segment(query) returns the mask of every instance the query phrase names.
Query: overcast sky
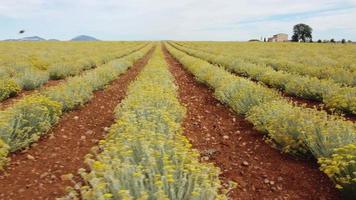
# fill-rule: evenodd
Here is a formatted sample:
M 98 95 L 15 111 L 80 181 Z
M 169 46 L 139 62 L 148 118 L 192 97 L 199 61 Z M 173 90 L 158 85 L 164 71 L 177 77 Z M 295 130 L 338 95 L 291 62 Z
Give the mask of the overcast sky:
M 293 25 L 300 23 L 309 24 L 314 30 L 313 34 L 314 40 L 334 38 L 338 40 L 343 38 L 356 40 L 356 0 L 215 0 L 180 0 L 176 1 L 166 0 L 0 0 L 0 39 L 19 38 L 18 32 L 21 28 L 26 30 L 25 36 L 37 35 L 48 39 L 53 38 L 65 40 L 81 34 L 91 35 L 104 40 L 159 40 L 163 39 L 182 40 L 245 40 L 269 36 L 279 32 L 291 34 Z

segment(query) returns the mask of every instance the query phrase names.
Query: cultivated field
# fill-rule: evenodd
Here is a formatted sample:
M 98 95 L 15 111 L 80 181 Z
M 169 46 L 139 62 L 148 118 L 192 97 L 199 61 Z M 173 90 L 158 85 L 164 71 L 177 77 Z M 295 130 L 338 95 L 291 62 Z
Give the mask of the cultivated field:
M 352 44 L 318 44 L 231 42 L 0 42 L 0 199 L 58 199 L 62 200 L 87 199 L 93 200 L 120 199 L 124 200 L 135 199 L 209 200 L 218 199 L 356 199 L 356 46 Z

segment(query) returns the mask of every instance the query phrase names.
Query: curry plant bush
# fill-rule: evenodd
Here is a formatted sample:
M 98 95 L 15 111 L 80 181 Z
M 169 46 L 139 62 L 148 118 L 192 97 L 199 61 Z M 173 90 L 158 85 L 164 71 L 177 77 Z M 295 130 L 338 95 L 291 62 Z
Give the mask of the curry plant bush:
M 9 79 L 3 79 L 1 80 L 0 81 L 0 101 L 1 101 L 17 94 L 21 89 L 17 83 L 13 80 Z
M 354 143 L 335 149 L 334 153 L 331 157 L 318 159 L 321 165 L 321 169 L 330 177 L 337 183 L 336 187 L 342 189 L 344 194 L 346 198 L 353 199 L 356 195 L 356 160 L 356 143 Z
M 21 73 L 16 74 L 15 80 L 18 85 L 24 90 L 32 90 L 41 86 L 49 80 L 49 76 L 48 72 L 40 70 L 33 68 L 27 68 Z
M 346 170 L 342 169 L 343 165 L 331 165 L 334 161 L 326 162 L 324 161 L 337 158 L 337 149 L 344 148 L 345 156 L 349 159 L 348 163 L 351 164 L 355 162 L 355 157 L 348 156 L 354 153 L 352 148 L 345 148 L 356 142 L 356 124 L 341 117 L 328 114 L 324 111 L 298 106 L 284 99 L 272 90 L 255 83 L 249 80 L 233 75 L 226 71 L 203 60 L 189 55 L 169 45 L 167 47 L 170 53 L 188 69 L 199 80 L 207 84 L 215 90 L 215 96 L 221 101 L 227 104 L 238 113 L 246 116 L 247 120 L 251 122 L 258 130 L 267 133 L 269 140 L 273 142 L 274 146 L 288 153 L 300 156 L 313 156 L 324 163 L 322 170 L 336 166 L 337 170 L 343 170 L 341 174 L 343 179 L 337 178 L 333 178 L 337 183 L 344 179 L 349 180 L 349 177 L 354 177 L 355 170 Z
M 52 124 L 56 123 L 61 113 L 61 107 L 60 103 L 51 100 L 46 97 L 38 95 L 32 95 L 25 98 L 16 103 L 11 107 L 3 111 L 0 111 L 0 138 L 10 147 L 10 151 L 15 151 L 22 148 L 27 147 L 31 143 L 38 140 L 41 135 L 48 131 Z
M 80 195 L 82 199 L 102 200 L 107 199 L 147 199 L 200 200 L 226 199 L 225 195 L 219 192 L 221 184 L 218 178 L 219 169 L 208 163 L 200 163 L 198 151 L 192 149 L 186 137 L 183 136 L 181 124 L 186 112 L 185 108 L 181 105 L 177 98 L 176 86 L 164 60 L 162 50 L 156 50 L 152 58 L 135 81 L 129 87 L 127 96 L 115 110 L 117 119 L 105 140 L 101 141 L 100 146 L 101 151 L 96 150 L 90 155 L 86 156 L 86 161 L 90 168 L 90 172 L 85 172 L 81 169 L 81 174 L 86 184 L 80 188 Z M 71 192 L 65 199 L 77 199 Z
M 249 77 L 255 80 L 263 82 L 265 84 L 284 91 L 289 94 L 308 99 L 322 101 L 327 107 L 339 110 L 345 113 L 349 113 L 356 114 L 356 87 L 345 87 L 329 79 L 319 79 L 315 77 L 311 77 L 304 75 L 294 74 L 283 71 L 277 71 L 271 67 L 267 66 L 262 66 L 228 55 L 218 55 L 177 45 L 173 45 L 177 48 L 189 54 L 203 59 L 215 64 L 221 65 L 228 70 L 243 76 Z
M 3 166 L 5 166 L 8 160 L 7 157 L 7 155 L 9 151 L 9 147 L 6 143 L 1 140 L 3 139 L 0 139 L 0 171 L 4 170 L 3 169 Z
M 27 147 L 33 142 L 37 141 L 40 137 L 48 131 L 53 124 L 57 122 L 63 111 L 69 111 L 89 101 L 94 91 L 102 88 L 127 70 L 133 62 L 144 56 L 144 54 L 152 47 L 149 45 L 140 50 L 120 59 L 116 60 L 81 76 L 70 79 L 63 84 L 54 87 L 50 87 L 32 95 L 27 96 L 23 99 L 15 103 L 11 106 L 0 112 L 0 139 L 9 147 L 9 151 L 12 152 Z M 6 158 L 6 150 L 1 150 L 0 158 L 1 162 Z

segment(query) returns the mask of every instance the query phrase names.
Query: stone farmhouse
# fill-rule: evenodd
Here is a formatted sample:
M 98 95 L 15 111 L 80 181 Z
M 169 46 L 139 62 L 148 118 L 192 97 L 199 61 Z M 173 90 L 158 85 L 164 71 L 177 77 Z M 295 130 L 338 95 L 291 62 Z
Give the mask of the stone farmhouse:
M 268 42 L 287 42 L 288 40 L 288 34 L 282 33 L 278 33 L 280 34 L 273 35 L 273 37 L 268 38 Z

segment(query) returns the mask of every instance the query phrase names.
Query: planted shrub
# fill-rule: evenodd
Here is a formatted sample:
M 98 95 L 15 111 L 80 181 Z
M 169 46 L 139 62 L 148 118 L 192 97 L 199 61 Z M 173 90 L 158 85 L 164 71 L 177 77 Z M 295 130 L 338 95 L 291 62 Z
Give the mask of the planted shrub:
M 32 90 L 39 87 L 45 83 L 49 80 L 49 75 L 47 72 L 38 70 L 32 68 L 28 68 L 28 69 L 21 73 L 17 74 L 17 76 L 15 79 L 18 84 L 22 89 L 27 90 Z
M 227 73 L 218 73 L 218 67 L 188 55 L 178 50 L 171 46 L 166 46 L 170 53 L 177 59 L 195 76 L 201 81 L 206 83 L 215 90 L 215 93 L 219 100 L 229 105 L 235 111 L 240 114 L 246 114 L 247 119 L 259 130 L 267 134 L 269 139 L 274 146 L 286 152 L 300 156 L 313 156 L 318 159 L 323 163 L 322 169 L 336 170 L 337 177 L 337 182 L 343 182 L 342 189 L 347 190 L 351 189 L 353 195 L 356 190 L 354 183 L 355 172 L 353 163 L 356 163 L 353 146 L 347 146 L 356 143 L 356 126 L 352 121 L 347 121 L 342 117 L 335 115 L 330 115 L 323 111 L 318 110 L 295 105 L 273 94 L 268 87 L 260 87 L 255 83 L 237 76 L 231 79 L 231 74 Z M 350 159 L 346 164 L 340 164 L 336 168 L 332 166 L 340 159 L 334 151 L 340 152 L 339 148 L 344 148 L 342 159 Z M 221 77 L 217 78 L 210 78 L 213 74 Z M 217 80 L 222 80 L 221 84 L 217 84 Z M 225 89 L 221 85 L 228 85 Z M 239 81 L 245 84 L 238 84 Z
M 50 78 L 50 79 L 54 80 L 63 79 L 69 76 L 73 76 L 78 74 L 80 71 L 80 69 L 76 66 L 72 64 L 60 63 L 59 63 L 49 66 L 48 71 Z
M 1 101 L 8 98 L 16 95 L 21 89 L 20 87 L 14 80 L 10 79 L 6 79 L 4 80 L 0 80 L 0 101 Z
M 111 128 L 109 134 L 105 140 L 100 142 L 100 151 L 94 150 L 93 154 L 86 156 L 86 161 L 90 168 L 90 172 L 79 171 L 86 184 L 80 188 L 81 198 L 86 200 L 123 199 L 174 199 L 219 200 L 226 199 L 225 194 L 220 194 L 221 184 L 218 177 L 219 169 L 208 163 L 199 163 L 199 153 L 191 148 L 189 141 L 182 134 L 181 124 L 185 114 L 185 109 L 180 104 L 176 96 L 176 89 L 171 76 L 163 59 L 162 52 L 157 51 L 146 67 L 134 82 L 129 86 L 128 95 L 116 110 L 117 121 Z M 72 193 L 61 199 L 76 199 L 76 195 Z
M 54 87 L 50 87 L 50 88 L 42 92 L 43 95 L 47 97 L 53 101 L 59 102 L 62 106 L 62 111 L 67 111 L 72 109 L 78 106 L 82 105 L 91 99 L 92 95 L 93 89 L 89 82 L 85 81 L 83 81 L 83 78 L 79 77 L 75 77 L 69 79 L 66 84 L 60 85 Z
M 346 145 L 342 147 L 335 149 L 334 154 L 330 157 L 326 157 L 319 158 L 319 163 L 321 166 L 321 170 L 327 174 L 337 185 L 336 186 L 337 188 L 342 189 L 344 198 L 347 199 L 353 199 L 356 195 L 356 143 L 351 143 L 353 144 Z
M 56 123 L 59 118 L 61 114 L 61 105 L 57 102 L 51 100 L 46 97 L 38 95 L 35 95 L 26 97 L 9 108 L 3 111 L 0 111 L 0 138 L 10 147 L 10 151 L 14 151 L 28 146 L 31 143 L 38 140 L 40 136 L 48 131 L 52 124 Z
M 2 171 L 4 166 L 6 165 L 7 161 L 8 161 L 7 156 L 9 152 L 9 146 L 4 142 L 0 139 L 0 171 Z

